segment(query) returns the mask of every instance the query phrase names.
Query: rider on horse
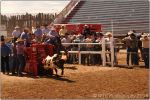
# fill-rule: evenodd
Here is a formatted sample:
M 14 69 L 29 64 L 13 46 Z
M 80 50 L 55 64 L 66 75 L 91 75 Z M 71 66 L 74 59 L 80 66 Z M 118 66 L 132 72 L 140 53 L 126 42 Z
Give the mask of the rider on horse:
M 54 53 L 55 55 L 55 53 L 59 55 L 62 53 L 59 51 L 64 50 L 67 55 L 67 50 L 65 48 L 62 44 L 61 41 L 60 36 L 56 31 L 54 27 L 52 27 L 51 30 L 47 35 L 48 38 L 45 42 L 49 44 L 51 44 L 55 46 Z

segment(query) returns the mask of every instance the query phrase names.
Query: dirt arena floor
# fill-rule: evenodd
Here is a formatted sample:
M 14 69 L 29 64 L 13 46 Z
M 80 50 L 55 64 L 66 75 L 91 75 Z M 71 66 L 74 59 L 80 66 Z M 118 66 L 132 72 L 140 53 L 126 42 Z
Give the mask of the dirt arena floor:
M 148 84 L 149 80 L 149 69 L 137 67 L 135 67 L 132 69 L 116 67 L 110 67 L 94 66 L 72 65 L 65 64 L 65 75 L 62 77 L 57 78 L 56 76 L 46 77 L 46 76 L 35 78 L 32 77 L 27 75 L 25 77 L 21 77 L 11 76 L 1 74 L 1 98 L 4 99 L 91 99 L 114 98 L 141 98 L 139 99 L 149 98 L 149 88 Z

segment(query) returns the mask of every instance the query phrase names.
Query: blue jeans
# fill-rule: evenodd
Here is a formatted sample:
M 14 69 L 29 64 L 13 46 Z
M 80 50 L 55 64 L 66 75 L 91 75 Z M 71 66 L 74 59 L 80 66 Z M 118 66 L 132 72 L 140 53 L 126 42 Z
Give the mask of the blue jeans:
M 139 65 L 138 58 L 138 48 L 131 48 L 131 52 L 133 52 L 131 55 L 131 63 L 135 65 Z
M 116 64 L 118 63 L 117 54 L 117 48 L 114 48 L 114 62 L 113 60 L 114 64 Z M 109 55 L 109 61 L 107 55 L 106 56 L 106 61 L 108 61 L 106 62 L 111 61 L 111 52 Z M 110 48 L 108 48 L 105 50 L 111 51 Z
M 13 74 L 17 71 L 18 71 L 18 66 L 19 64 L 18 59 L 16 55 L 15 55 L 13 56 L 12 57 L 12 66 L 11 70 Z
M 138 65 L 139 64 L 138 59 L 138 48 L 129 48 L 128 46 L 127 51 L 127 57 L 126 62 L 127 60 L 127 65 L 129 65 L 129 62 L 131 59 L 131 63 L 133 65 Z M 131 58 L 130 60 L 130 55 L 131 57 Z
M 17 57 L 19 63 L 19 67 L 17 72 L 19 73 L 17 74 L 21 74 L 22 73 L 24 69 L 26 64 L 25 59 L 25 58 L 22 54 L 18 54 Z
M 127 50 L 127 55 L 126 62 L 127 60 L 127 65 L 129 65 L 130 58 L 131 54 L 131 48 L 128 47 Z
M 146 67 L 149 67 L 149 48 L 143 48 L 143 52 L 144 62 Z
M 5 73 L 5 70 L 8 74 L 10 72 L 9 63 L 9 56 L 4 57 L 2 56 L 1 56 L 1 72 Z

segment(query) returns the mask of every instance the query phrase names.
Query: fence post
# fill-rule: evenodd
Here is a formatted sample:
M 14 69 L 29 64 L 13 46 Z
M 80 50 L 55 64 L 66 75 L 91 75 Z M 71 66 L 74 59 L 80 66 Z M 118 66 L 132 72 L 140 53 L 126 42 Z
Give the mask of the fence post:
M 79 54 L 79 64 L 81 64 L 81 54 L 80 49 L 81 51 L 80 46 L 80 44 L 78 44 L 79 50 L 78 48 Z
M 131 56 L 133 52 L 129 52 L 129 66 L 133 65 L 131 64 L 132 60 L 132 57 Z M 127 51 L 127 53 L 128 53 L 128 52 Z
M 102 38 L 102 53 L 103 61 L 102 59 L 103 63 L 102 61 L 103 66 L 106 66 L 106 60 L 105 47 L 105 38 Z
M 114 64 L 114 42 L 113 37 L 110 38 L 110 42 L 111 54 L 111 65 L 113 68 Z

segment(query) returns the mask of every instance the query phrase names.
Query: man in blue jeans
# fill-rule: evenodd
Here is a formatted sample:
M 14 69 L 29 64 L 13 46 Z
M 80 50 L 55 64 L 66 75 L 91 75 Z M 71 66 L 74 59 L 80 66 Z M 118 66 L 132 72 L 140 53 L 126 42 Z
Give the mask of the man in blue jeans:
M 17 56 L 16 43 L 12 43 L 12 70 L 11 68 L 12 75 L 16 75 L 16 73 L 15 73 L 18 69 L 18 63 L 19 65 L 18 61 Z
M 1 50 L 1 70 L 4 75 L 6 70 L 7 73 L 5 74 L 9 75 L 10 70 L 9 65 L 9 56 L 11 52 L 11 50 L 5 43 L 4 39 L 1 39 L 1 44 L 0 42 Z
M 131 39 L 131 52 L 132 52 L 131 56 L 131 60 L 133 65 L 139 65 L 139 63 L 138 59 L 139 61 L 138 56 L 138 40 L 134 33 L 133 33 L 130 35 Z
M 127 51 L 127 56 L 126 60 L 128 67 L 129 65 L 129 60 L 131 59 L 129 59 L 131 55 L 131 44 L 130 46 L 131 41 L 131 37 L 129 35 L 132 33 L 130 32 L 129 31 L 125 38 L 122 39 L 122 42 L 125 43 Z
M 123 41 L 126 45 L 127 49 L 127 60 L 126 58 L 127 62 L 127 65 L 129 65 L 129 61 L 130 59 L 129 59 L 131 55 L 131 63 L 133 65 L 138 65 L 139 64 L 138 61 L 138 40 L 135 35 L 132 31 L 129 31 L 127 35 L 123 40 Z

